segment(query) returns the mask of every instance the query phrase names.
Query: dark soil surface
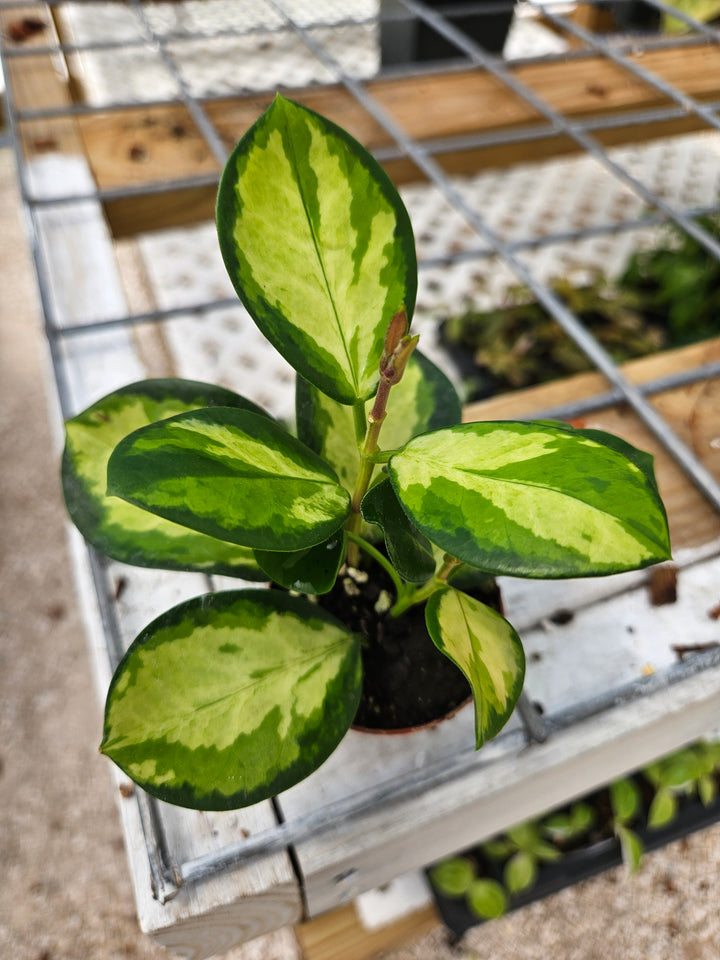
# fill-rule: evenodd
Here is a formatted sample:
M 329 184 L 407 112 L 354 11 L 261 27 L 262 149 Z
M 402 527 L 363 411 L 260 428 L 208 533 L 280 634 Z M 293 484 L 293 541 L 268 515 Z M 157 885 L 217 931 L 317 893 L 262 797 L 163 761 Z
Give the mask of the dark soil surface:
M 435 647 L 426 629 L 423 604 L 416 605 L 397 618 L 384 609 L 381 596 L 384 592 L 394 599 L 393 586 L 384 570 L 374 565 L 368 574 L 364 571 L 352 571 L 352 575 L 340 576 L 332 591 L 320 598 L 321 605 L 364 638 L 362 653 L 364 678 L 362 699 L 355 720 L 355 727 L 370 729 L 397 730 L 433 722 L 453 712 L 471 696 L 470 686 L 461 671 Z

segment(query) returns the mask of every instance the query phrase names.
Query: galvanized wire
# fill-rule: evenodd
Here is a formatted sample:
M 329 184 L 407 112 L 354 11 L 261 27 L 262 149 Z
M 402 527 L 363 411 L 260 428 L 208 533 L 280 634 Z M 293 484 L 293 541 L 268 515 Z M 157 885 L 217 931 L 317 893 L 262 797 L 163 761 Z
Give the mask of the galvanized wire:
M 720 509 L 720 487 L 646 400 L 654 393 L 720 374 L 720 364 L 708 364 L 638 386 L 630 384 L 614 362 L 559 298 L 530 271 L 518 256 L 525 249 L 672 221 L 720 260 L 720 243 L 696 223 L 698 216 L 719 211 L 720 205 L 684 211 L 675 209 L 611 158 L 593 134 L 602 130 L 683 117 L 691 112 L 711 129 L 720 130 L 716 103 L 699 103 L 652 74 L 629 57 L 640 42 L 611 44 L 543 5 L 542 15 L 589 46 L 586 51 L 570 51 L 564 59 L 602 55 L 664 94 L 673 105 L 599 118 L 570 121 L 526 87 L 500 59 L 490 55 L 440 14 L 416 0 L 399 0 L 408 13 L 422 20 L 455 45 L 474 67 L 484 68 L 537 112 L 541 122 L 514 130 L 419 142 L 407 136 L 360 82 L 348 75 L 311 32 L 325 22 L 298 23 L 279 0 L 268 3 L 355 100 L 385 128 L 393 143 L 376 151 L 381 161 L 406 157 L 414 162 L 488 246 L 425 261 L 421 267 L 498 255 L 608 378 L 610 389 L 597 397 L 564 405 L 541 415 L 572 416 L 625 400 L 666 446 L 716 508 Z M 616 223 L 505 242 L 466 201 L 437 161 L 446 151 L 547 138 L 567 136 L 658 212 Z M 74 117 L 138 106 L 137 101 L 92 106 L 79 103 L 57 108 L 17 110 L 10 82 L 6 94 L 8 120 L 14 144 L 21 193 L 62 412 L 70 415 L 70 391 L 61 348 L 62 337 L 78 336 L 101 329 L 165 320 L 189 313 L 209 311 L 235 303 L 230 298 L 110 318 L 62 327 L 53 313 L 49 276 L 40 251 L 38 211 L 90 199 L 99 202 L 217 183 L 217 175 L 194 176 L 156 184 L 43 198 L 33 196 L 20 148 L 19 124 L 28 120 Z M 138 803 L 157 897 L 164 901 L 175 895 L 178 884 L 198 881 L 240 863 L 322 834 L 332 818 L 361 816 L 370 799 L 357 795 L 301 820 L 277 826 L 223 851 L 176 865 L 168 850 L 157 805 L 138 790 Z M 176 56 L 167 46 L 187 38 L 179 32 L 159 32 L 153 27 L 140 0 L 127 0 L 126 5 L 135 12 L 142 35 L 134 45 L 155 52 L 178 86 L 176 98 L 143 101 L 141 106 L 185 105 L 216 161 L 222 166 L 229 152 L 206 110 L 208 104 L 228 97 L 196 97 L 187 85 Z M 477 766 L 471 750 L 406 781 L 383 786 L 385 802 L 394 802 L 443 782 L 462 777 Z M 525 697 L 521 711 L 525 733 L 509 732 L 485 753 L 488 760 L 577 721 L 579 712 L 544 719 Z M 717 653 L 676 666 L 664 678 L 646 678 L 583 707 L 583 717 L 611 708 L 619 698 L 641 697 L 661 684 L 678 682 L 704 665 L 717 666 Z M 91 551 L 91 569 L 113 661 L 119 659 L 121 644 L 116 612 L 111 601 L 106 564 Z M 121 48 L 132 44 L 109 40 L 79 44 L 61 44 L 24 50 L 3 49 L 4 59 L 60 52 L 64 55 Z M 659 10 L 685 20 L 705 41 L 718 42 L 719 32 L 679 13 L 660 0 L 647 0 Z M 671 45 L 693 47 L 696 38 L 673 41 L 653 40 L 640 45 L 648 49 Z M 436 66 L 394 68 L 393 77 L 432 72 Z M 212 39 L 243 35 L 229 28 L 212 34 Z M 3 2 L 0 10 L 18 9 L 26 4 Z M 48 0 L 47 7 L 58 7 L 63 0 Z

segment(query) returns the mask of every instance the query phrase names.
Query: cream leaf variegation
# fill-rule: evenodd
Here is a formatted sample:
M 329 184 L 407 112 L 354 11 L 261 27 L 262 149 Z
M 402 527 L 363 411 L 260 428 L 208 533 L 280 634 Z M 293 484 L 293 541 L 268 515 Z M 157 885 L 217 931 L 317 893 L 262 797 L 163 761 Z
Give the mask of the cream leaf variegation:
M 180 415 L 134 432 L 115 448 L 108 465 L 108 491 L 157 515 L 218 538 L 258 549 L 296 551 L 322 543 L 342 526 L 349 512 L 349 494 L 339 483 L 334 471 L 316 454 L 272 420 L 251 412 L 219 407 Z
M 411 317 L 416 287 L 416 261 L 412 230 L 407 212 L 390 180 L 372 156 L 335 124 L 280 96 L 240 141 L 229 160 L 220 183 L 217 205 L 218 236 L 225 263 L 240 298 L 264 334 L 303 377 L 342 403 L 351 404 L 369 397 L 378 385 L 378 365 L 389 320 L 403 304 Z
M 653 478 L 621 452 L 577 431 L 538 422 L 471 423 L 416 437 L 389 461 L 389 473 L 401 504 L 418 528 L 435 544 L 454 556 L 491 573 L 546 578 L 607 574 L 645 566 L 670 556 L 665 513 Z
M 358 640 L 341 623 L 309 602 L 274 591 L 246 590 L 205 595 L 186 602 L 162 615 L 139 635 L 117 668 L 107 699 L 102 750 L 151 794 L 173 803 L 198 809 L 221 810 L 250 805 L 284 790 L 306 776 L 327 758 L 349 727 L 360 699 L 361 671 Z
M 129 564 L 239 576 L 248 579 L 264 579 L 250 549 L 209 536 L 150 513 L 117 497 L 107 495 L 107 466 L 114 447 L 126 436 L 139 428 L 180 413 L 215 405 L 236 406 L 262 415 L 262 411 L 250 401 L 220 387 L 182 379 L 156 379 L 128 385 L 102 398 L 81 413 L 66 422 L 66 439 L 62 464 L 62 486 L 67 509 L 73 521 L 88 541 L 105 554 Z
M 522 689 L 525 667 L 525 658 L 520 638 L 510 624 L 496 611 L 461 591 L 449 587 L 435 593 L 428 602 L 426 609 L 426 621 L 430 635 L 438 648 L 461 669 L 471 685 L 474 700 L 476 740 L 477 748 L 497 734 L 510 717 Z

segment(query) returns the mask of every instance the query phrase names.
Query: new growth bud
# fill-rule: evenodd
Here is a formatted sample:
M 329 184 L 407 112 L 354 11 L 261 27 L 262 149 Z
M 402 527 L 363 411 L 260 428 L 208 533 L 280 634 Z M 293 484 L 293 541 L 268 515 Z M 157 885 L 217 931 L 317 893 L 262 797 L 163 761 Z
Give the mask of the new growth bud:
M 417 335 L 412 337 L 408 335 L 408 324 L 406 312 L 402 307 L 393 317 L 389 325 L 385 338 L 384 349 L 379 366 L 382 381 L 391 386 L 399 382 L 402 377 L 409 359 L 419 339 Z
M 408 331 L 408 325 L 407 316 L 404 308 L 402 308 L 396 312 L 389 324 L 384 343 L 384 350 L 380 360 L 379 369 L 382 374 Z
M 410 357 L 416 346 L 420 335 L 410 336 L 403 337 L 393 353 L 381 375 L 389 384 L 393 385 L 398 383 L 402 377 Z

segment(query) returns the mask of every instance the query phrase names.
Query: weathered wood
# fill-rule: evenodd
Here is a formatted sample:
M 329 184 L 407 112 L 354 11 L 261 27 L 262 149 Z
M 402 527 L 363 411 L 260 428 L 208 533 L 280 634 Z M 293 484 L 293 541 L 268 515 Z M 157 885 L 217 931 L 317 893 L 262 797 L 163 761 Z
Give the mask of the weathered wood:
M 68 83 L 67 63 L 60 53 L 50 56 L 44 53 L 35 56 L 9 57 L 6 62 L 8 79 L 16 109 L 66 108 L 72 104 L 72 98 Z M 52 45 L 58 39 L 50 12 L 45 6 L 35 4 L 0 11 L 0 26 L 10 49 L 14 46 L 29 49 Z M 83 148 L 74 120 L 65 118 L 51 118 L 25 122 L 20 127 L 20 145 L 27 159 L 55 151 L 71 154 L 82 154 Z M 24 19 L 45 25 L 24 39 L 12 40 L 15 30 L 20 29 Z
M 479 69 L 369 81 L 369 92 L 405 132 L 421 142 L 488 132 L 511 134 L 520 127 L 542 127 L 547 121 L 489 73 Z M 198 131 L 181 106 L 160 107 L 115 111 L 79 119 L 90 165 L 100 188 L 122 189 L 140 183 L 158 183 L 214 171 L 217 167 Z M 607 117 L 667 105 L 666 98 L 613 62 L 598 56 L 572 60 L 509 66 L 510 71 L 550 105 L 570 119 Z M 212 217 L 214 189 L 200 187 L 190 190 L 114 200 L 106 204 L 106 212 L 116 237 Z M 720 98 L 720 48 L 712 46 L 648 50 L 630 58 L 702 102 Z M 439 164 L 449 173 L 466 175 L 485 169 L 577 151 L 573 140 L 552 134 L 530 141 L 438 153 Z M 371 150 L 386 148 L 392 142 L 386 132 L 343 87 L 322 87 L 290 91 L 289 96 L 340 123 Z M 229 149 L 270 103 L 271 94 L 207 102 L 206 110 Z M 690 114 L 680 118 L 598 131 L 594 136 L 606 146 L 701 130 L 705 122 Z M 415 166 L 406 159 L 390 160 L 383 164 L 397 184 L 423 179 Z
M 146 933 L 180 955 L 195 960 L 227 951 L 234 944 L 298 921 L 302 914 L 301 895 L 288 856 L 282 851 L 241 867 L 226 876 L 181 889 L 175 898 L 162 905 L 152 894 L 150 870 L 137 803 L 131 789 L 118 798 L 132 874 L 140 926 Z M 126 305 L 110 238 L 98 203 L 83 201 L 68 209 L 41 211 L 38 221 L 41 248 L 47 261 L 54 312 L 61 326 L 75 325 L 96 317 L 124 315 Z M 61 349 L 73 407 L 77 411 L 113 389 L 144 376 L 131 330 L 117 329 L 70 338 Z M 173 574 L 110 564 L 109 581 L 118 594 L 115 610 L 123 643 L 127 645 L 146 623 L 177 602 L 208 590 L 205 578 L 197 574 Z M 208 815 L 159 803 L 160 814 L 172 855 L 182 861 L 220 849 L 241 837 L 274 827 L 277 821 L 270 802 L 237 813 Z M 108 639 L 98 604 L 85 550 L 75 530 L 71 538 L 82 609 L 99 694 L 103 699 L 109 682 Z M 84 193 L 93 188 L 84 158 L 54 153 L 35 159 L 32 174 L 41 190 L 45 178 L 64 181 Z M 131 787 L 126 778 L 116 772 L 118 786 Z
M 509 754 L 468 775 L 400 803 L 387 802 L 351 821 L 337 824 L 323 838 L 298 845 L 297 854 L 303 870 L 309 911 L 313 916 L 336 907 L 343 894 L 349 899 L 366 889 L 381 885 L 395 874 L 441 858 L 583 794 L 697 738 L 716 727 L 720 718 L 720 666 L 716 666 L 669 690 L 662 690 L 556 733 L 544 743 Z
M 413 938 L 422 936 L 438 926 L 440 921 L 434 908 L 428 907 L 410 914 L 378 930 L 370 931 L 361 926 L 354 905 L 347 905 L 297 927 L 296 934 L 304 960 L 370 960 Z
M 654 455 L 659 486 L 668 511 L 672 540 L 675 547 L 687 547 L 705 543 L 720 536 L 720 515 L 688 480 L 676 462 L 633 412 L 622 405 L 590 414 L 582 424 L 612 432 Z M 651 401 L 678 435 L 687 442 L 709 469 L 719 466 L 717 439 L 720 434 L 720 404 L 711 401 L 717 397 L 719 379 L 713 378 L 655 395 Z M 607 383 L 600 373 L 587 373 L 526 390 L 508 393 L 467 407 L 465 413 L 466 420 L 513 418 L 551 409 L 568 401 L 589 398 L 607 391 Z M 720 360 L 720 337 L 680 349 L 666 351 L 625 364 L 623 368 L 630 382 L 638 384 Z

